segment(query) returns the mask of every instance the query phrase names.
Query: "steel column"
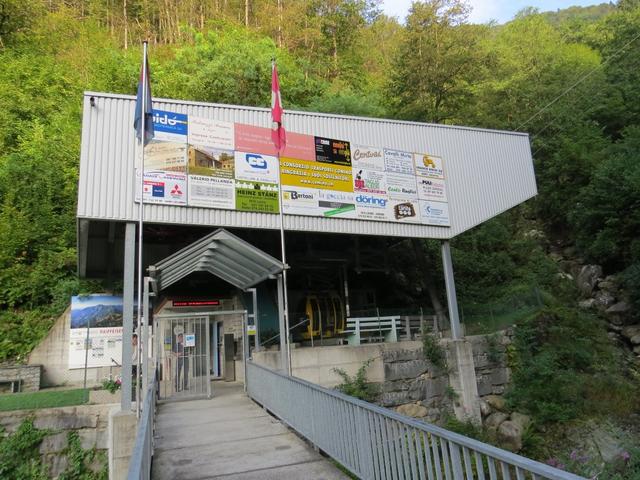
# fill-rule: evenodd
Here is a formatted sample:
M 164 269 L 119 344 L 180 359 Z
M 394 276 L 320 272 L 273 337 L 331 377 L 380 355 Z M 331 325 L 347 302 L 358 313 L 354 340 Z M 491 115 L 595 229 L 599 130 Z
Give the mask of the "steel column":
M 283 276 L 281 274 L 277 276 L 277 287 L 278 307 L 280 342 L 281 365 L 281 370 L 287 374 L 291 374 L 288 362 L 287 341 L 288 333 L 286 330 L 286 326 L 284 312 L 284 299 Z
M 454 340 L 462 338 L 459 317 L 455 284 L 449 241 L 446 240 L 442 242 L 442 258 L 447 298 L 452 337 Z
M 121 410 L 126 411 L 131 410 L 132 374 L 132 344 L 133 322 L 133 311 L 135 260 L 135 247 L 136 227 L 136 223 L 127 223 L 125 227 L 123 289 L 123 322 L 122 367 Z

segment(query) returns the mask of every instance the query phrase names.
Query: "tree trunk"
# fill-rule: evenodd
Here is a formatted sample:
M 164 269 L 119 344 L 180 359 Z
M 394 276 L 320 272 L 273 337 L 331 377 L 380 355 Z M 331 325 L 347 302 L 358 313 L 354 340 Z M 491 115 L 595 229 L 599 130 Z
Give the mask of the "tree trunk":
M 128 46 L 128 26 L 127 5 L 127 0 L 123 0 L 123 8 L 124 30 L 124 49 L 127 50 Z
M 249 0 L 245 0 L 245 27 L 248 27 L 249 25 Z

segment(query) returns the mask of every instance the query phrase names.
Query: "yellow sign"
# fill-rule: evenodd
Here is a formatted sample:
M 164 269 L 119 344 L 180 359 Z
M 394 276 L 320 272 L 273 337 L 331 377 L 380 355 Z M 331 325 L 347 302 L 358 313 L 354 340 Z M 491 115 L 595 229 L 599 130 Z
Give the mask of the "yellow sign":
M 281 185 L 286 186 L 304 187 L 346 192 L 353 192 L 352 168 L 349 166 L 344 166 L 320 162 L 282 157 L 280 161 L 281 177 Z
M 423 155 L 423 163 L 425 167 L 436 168 L 436 165 L 433 159 L 427 155 Z

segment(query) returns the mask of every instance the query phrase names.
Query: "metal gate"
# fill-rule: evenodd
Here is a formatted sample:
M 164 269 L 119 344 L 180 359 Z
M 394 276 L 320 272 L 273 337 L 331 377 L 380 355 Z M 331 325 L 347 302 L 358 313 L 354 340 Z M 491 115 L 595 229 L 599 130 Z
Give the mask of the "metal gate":
M 158 344 L 157 367 L 159 399 L 164 400 L 168 399 L 175 400 L 211 396 L 210 356 L 209 315 L 194 316 L 165 316 L 158 318 L 157 333 Z

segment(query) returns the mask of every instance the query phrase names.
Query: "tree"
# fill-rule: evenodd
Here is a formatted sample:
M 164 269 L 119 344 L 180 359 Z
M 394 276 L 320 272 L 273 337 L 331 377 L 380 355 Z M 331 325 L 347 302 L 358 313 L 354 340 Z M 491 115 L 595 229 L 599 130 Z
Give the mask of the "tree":
M 388 90 L 391 111 L 399 118 L 437 123 L 452 122 L 459 119 L 458 111 L 471 94 L 470 88 L 476 77 L 476 68 L 480 60 L 477 47 L 480 33 L 485 28 L 465 24 L 469 9 L 467 4 L 460 0 L 430 0 L 425 2 L 414 2 L 407 20 L 404 37 L 394 62 L 394 68 Z

